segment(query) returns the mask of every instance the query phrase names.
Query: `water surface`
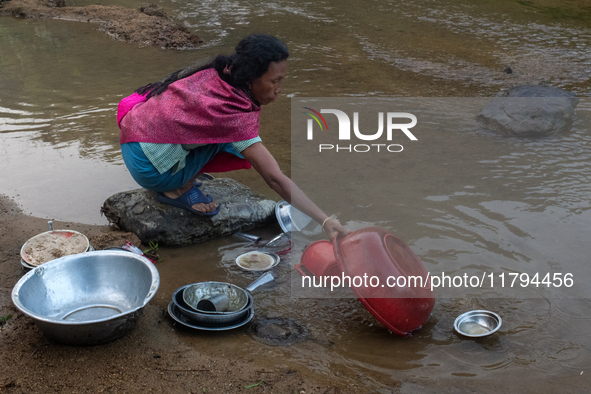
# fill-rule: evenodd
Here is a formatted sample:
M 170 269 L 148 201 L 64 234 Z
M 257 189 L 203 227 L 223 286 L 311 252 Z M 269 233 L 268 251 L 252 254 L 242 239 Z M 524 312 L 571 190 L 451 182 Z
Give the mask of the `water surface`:
M 139 87 L 198 59 L 229 52 L 244 35 L 254 32 L 270 33 L 284 40 L 290 48 L 289 73 L 280 100 L 263 110 L 260 135 L 287 175 L 293 174 L 324 210 L 338 214 L 352 229 L 375 225 L 389 229 L 408 243 L 428 267 L 455 263 L 458 269 L 506 268 L 512 264 L 542 263 L 547 269 L 560 270 L 572 263 L 584 273 L 589 217 L 589 131 L 581 126 L 589 116 L 590 105 L 584 101 L 577 108 L 578 124 L 566 135 L 542 139 L 512 139 L 485 133 L 468 124 L 442 130 L 416 149 L 422 160 L 406 161 L 404 156 L 369 164 L 388 181 L 378 185 L 365 178 L 366 167 L 339 175 L 331 184 L 291 162 L 290 97 L 489 97 L 518 83 L 547 83 L 588 97 L 591 92 L 590 14 L 587 2 L 528 1 L 329 1 L 315 2 L 232 0 L 188 2 L 159 2 L 206 41 L 201 49 L 176 51 L 137 47 L 107 39 L 94 25 L 63 21 L 37 21 L 2 18 L 0 26 L 0 111 L 1 193 L 14 198 L 34 216 L 87 223 L 107 223 L 98 211 L 104 200 L 115 192 L 137 187 L 124 167 L 119 152 L 115 112 L 118 101 Z M 293 298 L 289 284 L 302 244 L 275 269 L 277 282 L 255 291 L 257 316 L 292 318 L 305 325 L 313 340 L 285 347 L 271 347 L 255 341 L 243 330 L 216 335 L 179 329 L 174 332 L 204 351 L 255 360 L 263 365 L 294 367 L 324 379 L 382 392 L 443 384 L 461 388 L 508 387 L 546 391 L 549 377 L 564 391 L 590 376 L 589 300 L 568 298 L 560 291 L 537 299 L 468 297 L 439 298 L 429 322 L 409 339 L 398 338 L 387 331 L 354 299 Z M 163 282 L 154 302 L 165 309 L 175 288 L 193 282 L 215 279 L 245 286 L 256 277 L 235 267 L 234 258 L 250 248 L 238 239 L 226 238 L 187 248 L 164 250 L 159 268 Z M 488 339 L 464 340 L 452 331 L 453 319 L 464 311 L 481 308 L 496 311 L 505 321 L 500 331 Z M 241 171 L 228 175 L 277 200 L 254 171 Z M 272 226 L 258 231 L 268 239 L 280 230 Z M 140 1 L 109 1 L 100 2 L 138 7 Z M 316 228 L 306 235 L 311 241 L 322 236 Z M 391 198 L 379 197 L 392 190 Z

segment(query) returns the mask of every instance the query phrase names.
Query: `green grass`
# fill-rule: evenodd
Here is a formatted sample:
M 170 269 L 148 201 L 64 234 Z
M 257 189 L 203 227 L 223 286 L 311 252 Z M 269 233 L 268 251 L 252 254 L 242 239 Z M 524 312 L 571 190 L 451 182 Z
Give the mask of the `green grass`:
M 260 382 L 250 385 L 245 386 L 245 389 L 248 389 L 253 388 L 257 386 L 258 386 L 264 382 L 264 380 L 261 380 Z
M 0 324 L 2 324 L 9 320 L 11 317 L 12 319 L 12 315 L 8 315 L 6 316 L 0 317 Z

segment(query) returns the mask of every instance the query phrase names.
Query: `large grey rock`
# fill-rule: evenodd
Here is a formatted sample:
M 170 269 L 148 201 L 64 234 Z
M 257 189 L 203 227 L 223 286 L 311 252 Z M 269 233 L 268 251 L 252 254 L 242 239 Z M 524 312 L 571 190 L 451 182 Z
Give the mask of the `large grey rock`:
M 477 118 L 478 122 L 485 128 L 506 134 L 518 136 L 541 136 L 568 131 L 572 124 L 574 117 L 574 110 L 579 101 L 575 94 L 554 87 L 526 85 L 513 88 L 503 95 L 494 99 L 482 109 Z
M 276 202 L 265 198 L 255 193 L 250 189 L 236 181 L 228 178 L 221 178 L 203 182 L 201 189 L 205 194 L 210 194 L 221 206 L 220 212 L 214 216 L 202 216 L 168 205 L 158 202 L 156 193 L 143 189 L 139 189 L 118 193 L 108 198 L 104 203 L 102 210 L 109 220 L 124 230 L 135 233 L 145 245 L 149 241 L 153 241 L 165 246 L 183 246 L 202 242 L 218 237 L 232 234 L 237 231 L 242 231 L 261 226 L 270 221 L 275 219 L 275 208 Z

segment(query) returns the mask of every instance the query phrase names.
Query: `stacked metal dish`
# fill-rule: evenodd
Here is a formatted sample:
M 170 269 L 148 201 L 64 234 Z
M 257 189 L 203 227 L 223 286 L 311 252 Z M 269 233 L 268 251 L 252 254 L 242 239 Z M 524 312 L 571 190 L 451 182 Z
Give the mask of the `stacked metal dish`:
M 254 316 L 254 300 L 250 292 L 265 283 L 272 281 L 274 277 L 268 272 L 244 289 L 230 283 L 218 282 L 202 282 L 186 285 L 179 288 L 173 293 L 172 300 L 168 306 L 168 312 L 173 319 L 184 326 L 199 330 L 216 331 L 228 330 L 240 327 L 251 321 Z M 217 304 L 216 300 L 220 298 L 228 299 L 223 310 L 214 310 L 202 307 L 204 301 L 214 301 L 208 304 Z

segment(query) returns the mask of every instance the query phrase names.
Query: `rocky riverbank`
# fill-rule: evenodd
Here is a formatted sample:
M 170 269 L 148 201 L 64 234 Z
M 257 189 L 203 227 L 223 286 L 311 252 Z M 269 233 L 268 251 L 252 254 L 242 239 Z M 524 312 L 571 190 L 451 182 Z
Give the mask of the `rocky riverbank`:
M 131 9 L 119 6 L 92 5 L 81 7 L 65 7 L 65 0 L 12 0 L 8 1 L 0 1 L 0 15 L 18 18 L 41 19 L 57 19 L 99 24 L 99 30 L 107 34 L 114 39 L 144 46 L 155 46 L 165 48 L 195 48 L 203 42 L 197 35 L 189 31 L 186 27 L 174 22 L 174 18 L 161 7 L 154 4 L 143 3 L 138 9 Z

